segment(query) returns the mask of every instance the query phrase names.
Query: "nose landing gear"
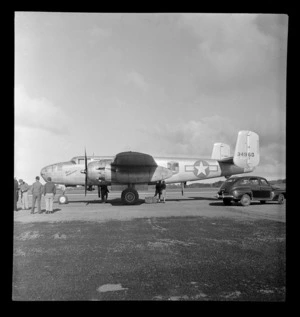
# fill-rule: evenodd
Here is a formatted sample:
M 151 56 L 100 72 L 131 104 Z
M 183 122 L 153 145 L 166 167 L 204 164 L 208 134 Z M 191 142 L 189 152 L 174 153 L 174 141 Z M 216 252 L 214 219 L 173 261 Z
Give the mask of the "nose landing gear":
M 68 197 L 67 196 L 63 194 L 64 195 L 59 196 L 58 199 L 59 204 L 68 204 Z

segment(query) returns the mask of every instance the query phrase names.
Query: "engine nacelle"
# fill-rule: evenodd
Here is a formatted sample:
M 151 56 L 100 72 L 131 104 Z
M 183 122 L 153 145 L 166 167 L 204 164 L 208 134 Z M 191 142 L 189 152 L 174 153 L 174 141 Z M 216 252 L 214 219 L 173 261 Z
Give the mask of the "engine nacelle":
M 99 181 L 97 180 L 109 182 L 111 181 L 111 166 L 110 164 L 112 160 L 102 160 L 98 161 L 90 162 L 88 165 L 88 178 L 92 181 Z
M 114 166 L 111 162 L 113 161 L 103 160 L 95 161 L 88 164 L 88 178 L 91 182 L 95 183 L 101 182 L 105 182 L 117 184 L 146 184 L 169 178 L 173 175 L 172 171 L 164 167 L 158 166 Z
M 161 180 L 167 179 L 173 175 L 172 171 L 164 167 L 158 166 L 153 167 L 138 167 L 122 168 L 118 167 L 114 169 L 113 166 L 111 172 L 111 180 L 113 183 L 126 184 L 146 184 L 155 182 Z

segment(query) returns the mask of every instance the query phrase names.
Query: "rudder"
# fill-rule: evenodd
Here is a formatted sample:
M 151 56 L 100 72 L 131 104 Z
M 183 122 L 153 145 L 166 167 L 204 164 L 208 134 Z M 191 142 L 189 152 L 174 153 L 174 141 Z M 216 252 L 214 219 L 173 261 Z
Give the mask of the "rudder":
M 213 147 L 212 156 L 211 154 L 211 159 L 220 160 L 230 157 L 230 146 L 226 144 L 222 143 L 215 143 Z
M 259 146 L 259 137 L 257 133 L 250 131 L 239 131 L 235 149 L 233 160 L 234 164 L 239 167 L 244 168 L 252 168 L 256 167 L 259 163 L 260 159 Z

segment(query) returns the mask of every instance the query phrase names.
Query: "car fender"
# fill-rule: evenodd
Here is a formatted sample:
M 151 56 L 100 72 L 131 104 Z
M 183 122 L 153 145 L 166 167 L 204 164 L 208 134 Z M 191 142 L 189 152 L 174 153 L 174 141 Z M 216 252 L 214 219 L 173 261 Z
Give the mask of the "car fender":
M 249 194 L 251 201 L 253 196 L 252 191 L 250 187 L 235 187 L 234 189 L 233 187 L 231 191 L 230 189 L 230 193 L 235 197 L 236 197 L 236 199 L 240 200 L 241 198 L 244 194 L 248 194 L 248 196 Z M 238 194 L 239 195 L 234 195 L 233 193 L 235 190 Z
M 271 192 L 275 194 L 274 195 L 272 199 L 274 201 L 276 201 L 281 193 L 282 195 L 283 193 L 285 200 L 286 198 L 286 192 L 283 190 L 281 190 L 275 189 Z

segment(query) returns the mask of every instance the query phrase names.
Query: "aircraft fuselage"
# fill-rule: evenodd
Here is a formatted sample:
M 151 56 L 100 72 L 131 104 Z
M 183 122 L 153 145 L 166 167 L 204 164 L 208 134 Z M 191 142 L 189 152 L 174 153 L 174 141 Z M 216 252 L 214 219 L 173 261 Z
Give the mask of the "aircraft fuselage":
M 158 167 L 162 167 L 172 171 L 165 179 L 165 183 L 175 183 L 202 180 L 224 176 L 229 176 L 235 174 L 247 173 L 253 171 L 253 168 L 243 168 L 236 166 L 233 164 L 223 163 L 213 159 L 187 158 L 169 158 L 153 157 L 154 160 Z M 48 177 L 51 177 L 53 182 L 57 184 L 62 184 L 66 186 L 75 185 L 85 185 L 85 173 L 84 175 L 85 166 L 84 161 L 76 164 L 73 159 L 72 161 L 59 163 L 47 166 L 41 170 L 41 175 L 46 182 Z M 119 183 L 127 184 L 126 177 L 124 177 L 117 182 L 114 182 L 113 177 L 111 181 L 100 181 L 94 178 L 88 178 L 88 185 L 98 185 L 102 183 L 109 185 L 116 183 L 121 184 Z M 108 164 L 112 162 L 114 157 L 104 156 L 106 157 L 88 157 L 89 162 L 94 161 L 106 160 Z M 155 183 L 155 179 L 147 181 L 149 185 Z M 139 181 L 137 177 L 135 183 L 146 183 L 143 180 Z

